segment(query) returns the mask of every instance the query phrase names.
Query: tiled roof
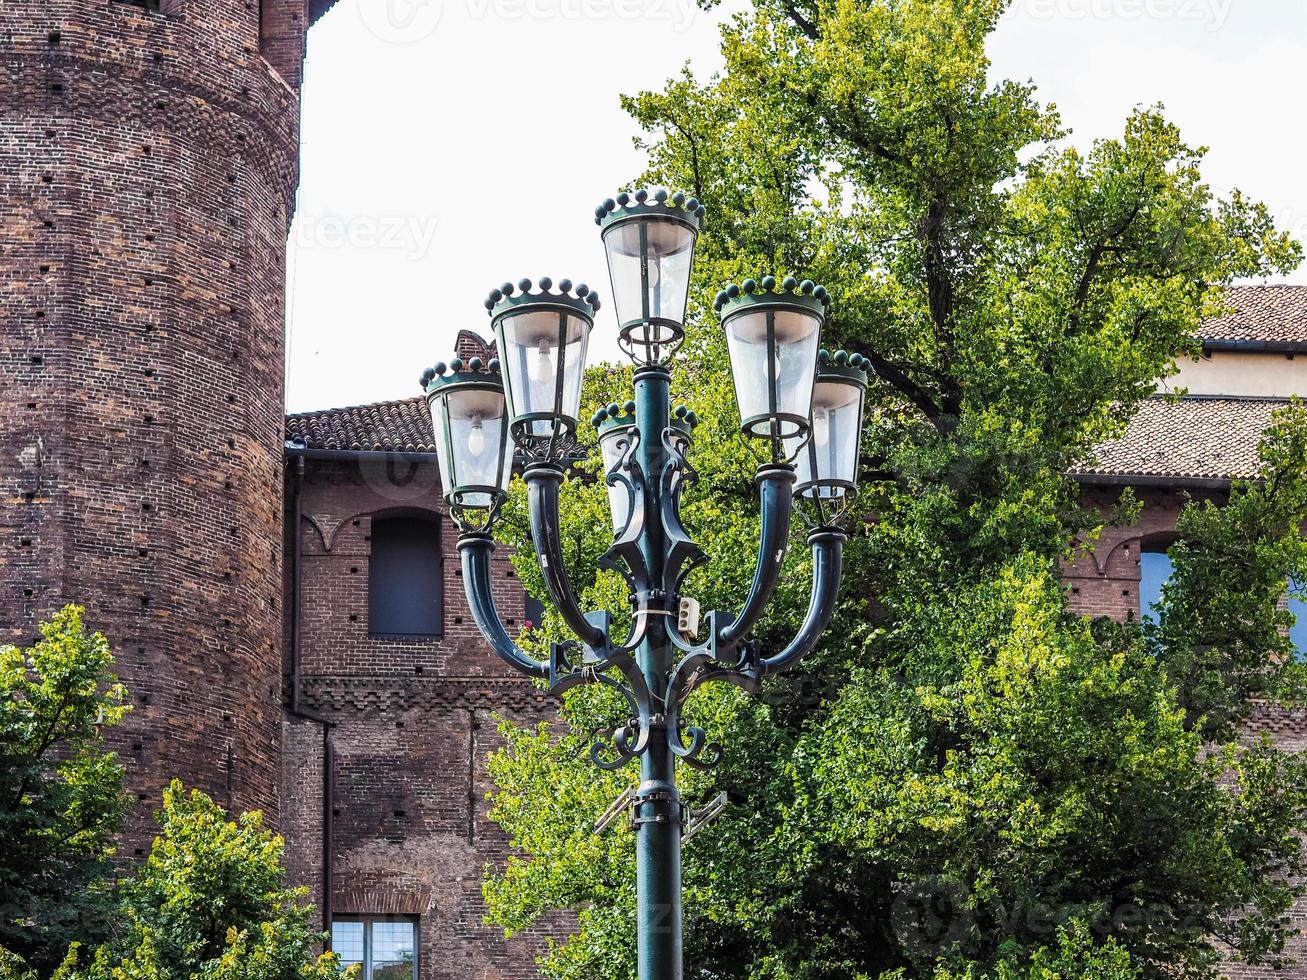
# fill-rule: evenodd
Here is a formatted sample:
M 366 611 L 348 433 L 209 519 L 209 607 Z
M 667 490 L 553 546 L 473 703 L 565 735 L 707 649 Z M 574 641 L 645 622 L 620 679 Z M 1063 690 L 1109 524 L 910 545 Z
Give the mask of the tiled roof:
M 285 439 L 294 445 L 313 450 L 412 452 L 434 453 L 435 447 L 429 407 L 423 397 L 290 415 L 286 418 Z M 471 330 L 459 330 L 454 347 L 455 355 L 466 360 L 476 356 L 486 360 L 495 356 L 496 346 Z
M 1088 464 L 1073 469 L 1072 474 L 1090 483 L 1097 478 L 1121 482 L 1136 477 L 1146 480 L 1191 480 L 1216 481 L 1251 478 L 1258 474 L 1258 445 L 1274 411 L 1289 404 L 1287 400 L 1194 396 L 1170 402 L 1158 397 L 1145 401 L 1122 437 L 1099 446 Z
M 1200 339 L 1208 343 L 1299 344 L 1307 345 L 1307 286 L 1273 285 L 1231 287 L 1228 291 L 1229 304 L 1236 312 L 1228 316 L 1208 321 L 1199 330 Z
M 425 398 L 418 398 L 292 415 L 286 417 L 286 439 L 307 449 L 409 452 L 435 452 L 434 439 L 429 411 Z
M 1090 463 L 1073 469 L 1072 474 L 1090 483 L 1099 478 L 1119 482 L 1134 478 L 1145 480 L 1229 480 L 1255 477 L 1258 469 L 1257 449 L 1262 432 L 1268 427 L 1272 412 L 1289 404 L 1288 400 L 1227 398 L 1196 396 L 1169 402 L 1159 397 L 1145 401 L 1122 437 L 1097 447 Z M 307 449 L 350 451 L 435 452 L 430 417 L 424 398 L 287 416 L 286 438 Z

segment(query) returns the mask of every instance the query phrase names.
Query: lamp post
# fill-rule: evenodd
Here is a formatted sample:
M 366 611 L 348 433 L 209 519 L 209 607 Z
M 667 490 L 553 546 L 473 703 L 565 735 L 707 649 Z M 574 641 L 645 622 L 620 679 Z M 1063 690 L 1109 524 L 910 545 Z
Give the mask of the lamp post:
M 819 350 L 828 296 L 810 281 L 747 280 L 718 292 L 714 305 L 726 335 L 744 435 L 760 444 L 766 461 L 757 470 L 762 525 L 755 576 L 738 612 L 709 611 L 700 640 L 696 604 L 681 593 L 687 574 L 706 558 L 680 522 L 681 491 L 696 478 L 688 459 L 696 418 L 683 407 L 671 412 L 668 363 L 682 339 L 693 251 L 704 208 L 682 194 L 638 192 L 607 200 L 596 210 L 616 299 L 620 345 L 636 364 L 633 399 L 594 416 L 604 461 L 615 539 L 599 563 L 624 575 L 634 615 L 628 635 L 615 637 L 607 611 L 582 611 L 565 571 L 559 525 L 559 489 L 577 445 L 577 416 L 586 345 L 600 301 L 586 285 L 524 280 L 491 291 L 485 303 L 498 341 L 498 359 L 438 364 L 421 378 L 431 407 L 445 497 L 458 527 L 464 586 L 474 619 L 493 650 L 511 666 L 561 692 L 581 683 L 602 683 L 620 692 L 629 708 L 629 720 L 591 746 L 591 760 L 607 770 L 638 761 L 641 781 L 631 795 L 631 823 L 637 834 L 638 959 L 640 980 L 682 980 L 680 848 L 688 811 L 677 793 L 676 764 L 708 768 L 721 757 L 721 748 L 682 716 L 686 700 L 701 684 L 719 680 L 756 693 L 766 677 L 791 667 L 815 645 L 832 615 L 839 587 L 844 533 L 836 523 L 854 493 L 867 364 L 863 357 Z M 506 494 L 512 463 L 510 437 L 524 463 L 532 539 L 550 598 L 575 638 L 552 644 L 548 660 L 536 659 L 516 646 L 496 614 L 491 582 L 492 525 Z M 790 535 L 794 499 L 811 509 L 812 591 L 807 616 L 787 647 L 768 655 L 749 637 L 776 587 Z

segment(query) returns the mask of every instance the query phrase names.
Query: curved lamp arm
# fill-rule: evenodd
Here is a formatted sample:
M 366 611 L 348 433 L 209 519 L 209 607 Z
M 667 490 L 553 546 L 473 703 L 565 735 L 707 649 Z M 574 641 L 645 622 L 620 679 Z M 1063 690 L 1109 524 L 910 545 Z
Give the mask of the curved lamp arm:
M 807 615 L 797 635 L 783 651 L 761 661 L 760 670 L 763 677 L 783 671 L 793 666 L 814 647 L 829 623 L 836 605 L 842 576 L 842 549 L 848 535 L 836 528 L 826 527 L 814 530 L 809 536 L 813 557 L 813 588 Z
M 532 677 L 549 678 L 550 672 L 548 664 L 534 659 L 516 646 L 503 627 L 494 604 L 492 591 L 491 557 L 495 547 L 493 539 L 487 534 L 470 533 L 460 536 L 458 543 L 461 559 L 465 592 L 475 622 L 497 655 L 515 669 Z
M 761 617 L 777 583 L 781 571 L 790 529 L 792 510 L 792 489 L 795 479 L 794 467 L 786 465 L 763 467 L 757 474 L 761 507 L 761 522 L 760 541 L 755 576 L 745 604 L 736 619 L 720 631 L 716 641 L 720 649 L 729 650 L 745 637 Z
M 561 546 L 559 512 L 559 490 L 564 474 L 562 468 L 551 464 L 537 464 L 528 467 L 524 475 L 527 483 L 531 532 L 539 563 L 552 601 L 566 623 L 585 645 L 595 650 L 604 650 L 608 641 L 604 631 L 588 620 L 578 605 L 566 573 Z

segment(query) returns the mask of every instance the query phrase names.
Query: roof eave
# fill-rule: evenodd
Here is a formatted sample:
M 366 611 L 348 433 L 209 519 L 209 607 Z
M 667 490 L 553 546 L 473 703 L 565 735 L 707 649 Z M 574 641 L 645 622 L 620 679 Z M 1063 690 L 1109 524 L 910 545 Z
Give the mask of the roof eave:
M 1307 353 L 1307 341 L 1259 340 L 1229 339 L 1203 339 L 1202 344 L 1204 352 L 1247 352 L 1292 354 Z
M 1153 474 L 1116 474 L 1085 472 L 1073 472 L 1067 475 L 1082 485 L 1194 490 L 1213 491 L 1229 491 L 1235 480 L 1227 477 L 1214 478 L 1186 476 L 1169 476 Z
M 433 462 L 437 459 L 437 454 L 433 451 L 368 450 L 314 448 L 285 446 L 285 454 L 287 458 L 301 458 L 312 460 L 344 462 L 373 460 L 382 461 Z

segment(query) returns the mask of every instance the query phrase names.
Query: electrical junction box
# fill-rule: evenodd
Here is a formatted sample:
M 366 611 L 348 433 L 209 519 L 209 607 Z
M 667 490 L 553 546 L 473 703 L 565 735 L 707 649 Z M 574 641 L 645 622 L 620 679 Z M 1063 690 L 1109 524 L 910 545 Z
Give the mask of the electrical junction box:
M 688 597 L 681 597 L 679 601 L 677 619 L 677 630 L 683 637 L 693 640 L 699 632 L 700 614 L 700 604 L 698 600 Z

